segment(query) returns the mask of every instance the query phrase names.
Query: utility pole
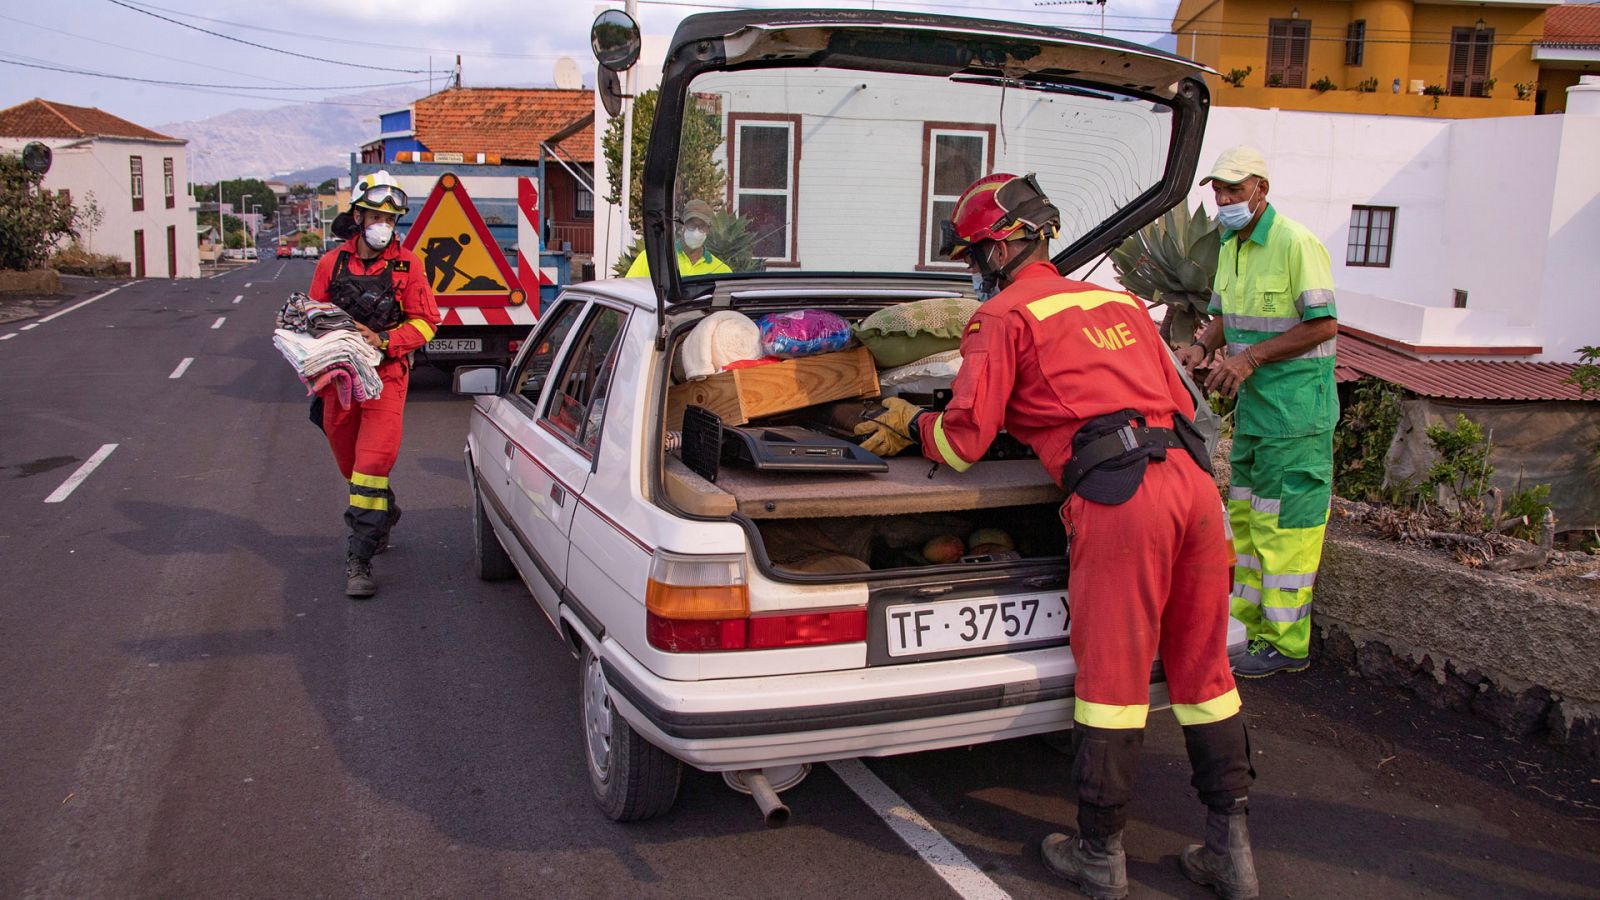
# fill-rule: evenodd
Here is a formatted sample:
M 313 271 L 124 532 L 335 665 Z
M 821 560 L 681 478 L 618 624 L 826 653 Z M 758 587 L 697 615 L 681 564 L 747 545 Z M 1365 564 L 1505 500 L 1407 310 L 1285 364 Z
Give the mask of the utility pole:
M 632 235 L 630 213 L 632 177 L 633 121 L 633 99 L 635 83 L 636 64 L 622 73 L 623 99 L 623 132 L 621 184 L 619 192 L 622 219 L 620 231 L 621 239 L 619 253 L 625 251 L 632 242 Z M 637 23 L 637 0 L 625 0 L 625 12 Z

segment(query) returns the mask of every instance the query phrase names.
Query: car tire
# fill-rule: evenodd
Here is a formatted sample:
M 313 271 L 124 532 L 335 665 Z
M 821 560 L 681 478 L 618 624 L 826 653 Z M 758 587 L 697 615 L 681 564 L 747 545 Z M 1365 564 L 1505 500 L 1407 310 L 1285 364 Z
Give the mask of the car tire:
M 600 808 L 609 819 L 621 822 L 641 821 L 664 814 L 675 802 L 681 778 L 682 763 L 641 737 L 613 707 L 602 667 L 592 648 L 585 645 L 580 659 L 579 690 L 584 752 L 592 789 Z
M 488 517 L 487 510 L 482 500 L 481 491 L 474 478 L 473 501 L 474 528 L 473 567 L 479 579 L 487 581 L 502 581 L 514 578 L 517 574 L 513 561 L 501 544 Z

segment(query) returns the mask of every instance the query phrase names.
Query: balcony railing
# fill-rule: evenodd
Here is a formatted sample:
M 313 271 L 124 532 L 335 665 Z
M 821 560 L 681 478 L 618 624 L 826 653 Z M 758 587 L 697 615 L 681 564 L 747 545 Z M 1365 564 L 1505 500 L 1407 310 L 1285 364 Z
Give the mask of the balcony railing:
M 592 222 L 553 222 L 548 225 L 549 237 L 546 249 L 550 251 L 561 251 L 564 245 L 570 243 L 572 252 L 576 254 L 592 254 L 594 250 L 594 234 Z

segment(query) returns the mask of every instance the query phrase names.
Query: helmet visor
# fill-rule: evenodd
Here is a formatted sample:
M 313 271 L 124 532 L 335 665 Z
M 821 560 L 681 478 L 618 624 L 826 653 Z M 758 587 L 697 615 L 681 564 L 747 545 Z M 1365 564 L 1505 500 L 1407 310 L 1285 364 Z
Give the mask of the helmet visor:
M 972 244 L 960 238 L 951 220 L 946 219 L 941 224 L 941 241 L 938 253 L 942 257 L 957 261 L 963 260 Z
M 406 193 L 399 187 L 387 185 L 378 185 L 365 190 L 356 201 L 355 205 L 376 210 L 400 213 L 405 212 L 408 208 L 408 198 Z

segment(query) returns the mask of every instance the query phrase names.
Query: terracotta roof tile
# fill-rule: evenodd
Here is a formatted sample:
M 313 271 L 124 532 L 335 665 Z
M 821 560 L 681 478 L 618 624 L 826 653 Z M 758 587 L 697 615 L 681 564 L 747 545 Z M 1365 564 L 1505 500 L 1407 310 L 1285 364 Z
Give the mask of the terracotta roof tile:
M 486 88 L 454 88 L 417 100 L 414 106 L 414 128 L 417 139 L 431 152 L 496 153 L 505 159 L 537 160 L 541 142 L 594 111 L 594 95 L 586 90 Z M 593 162 L 593 125 L 564 140 L 559 147 L 578 162 Z
M 1473 360 L 1424 360 L 1375 344 L 1340 330 L 1337 341 L 1336 377 L 1339 382 L 1352 381 L 1363 376 L 1373 376 L 1400 386 L 1420 396 L 1448 399 L 1519 401 L 1600 399 L 1581 395 L 1576 386 L 1565 382 L 1575 368 L 1572 364 Z
M 1600 5 L 1588 4 L 1562 4 L 1547 9 L 1542 41 L 1544 45 L 1576 48 L 1591 47 L 1600 47 Z
M 181 139 L 158 133 L 96 108 L 74 106 L 37 98 L 0 111 L 0 136 L 24 138 L 75 138 L 105 136 L 183 143 Z

